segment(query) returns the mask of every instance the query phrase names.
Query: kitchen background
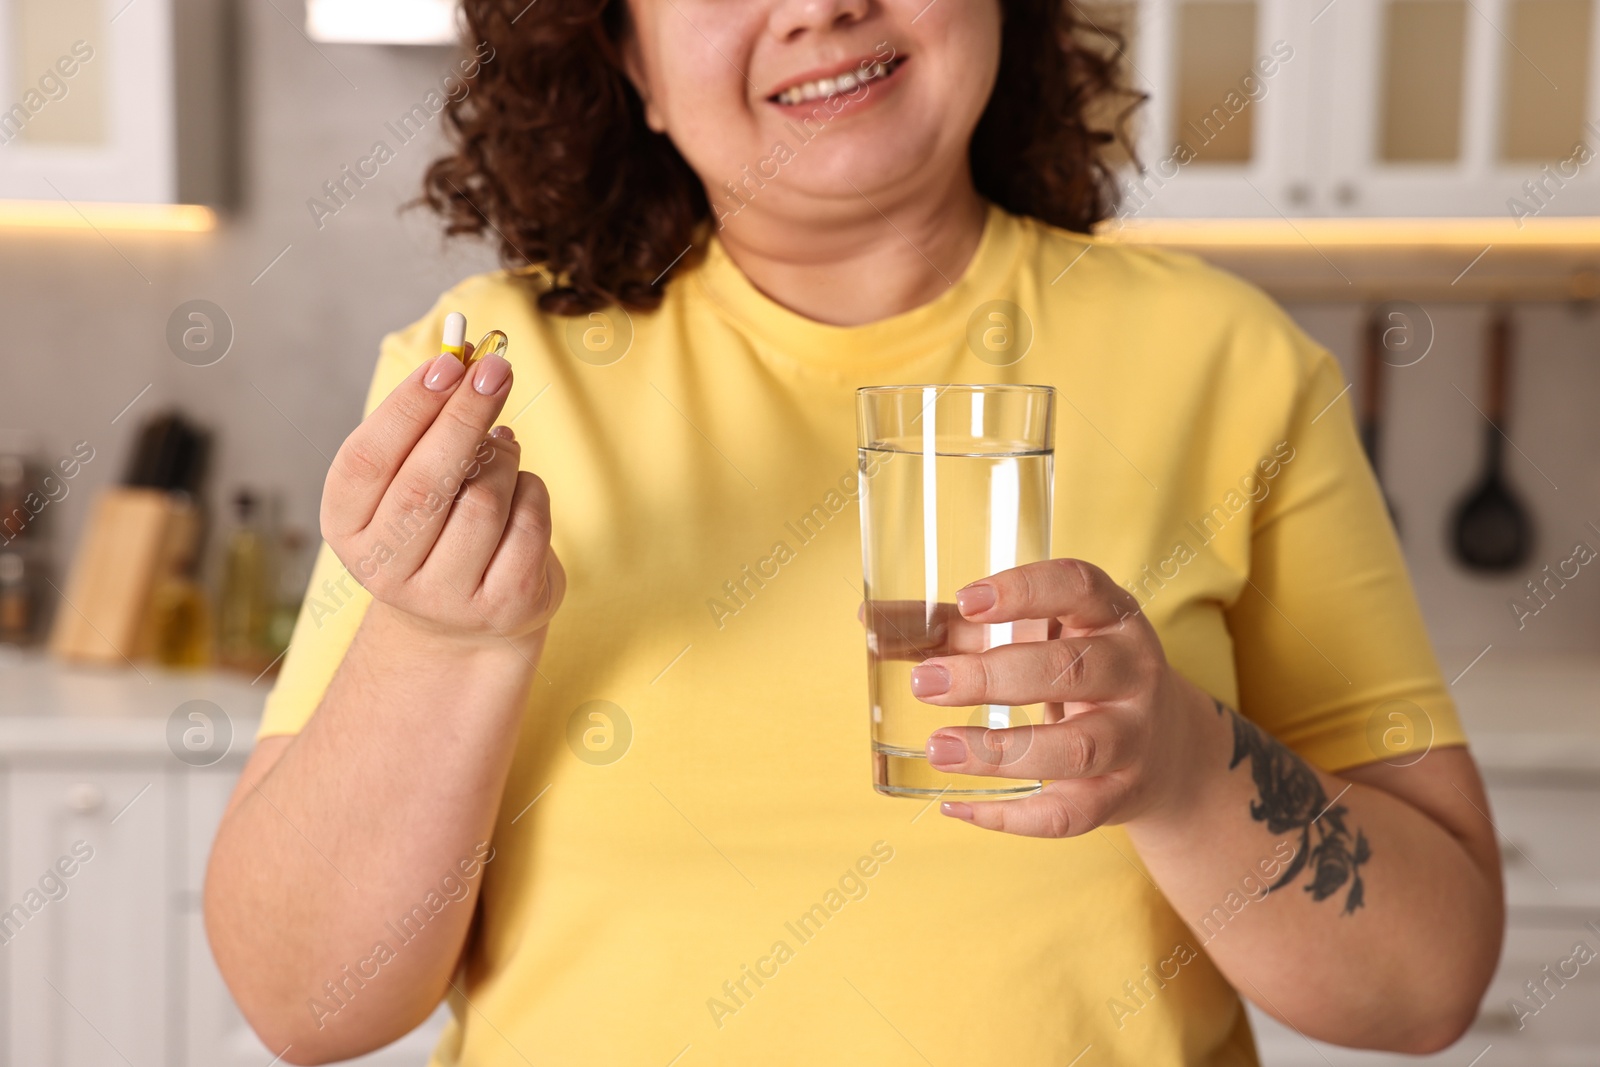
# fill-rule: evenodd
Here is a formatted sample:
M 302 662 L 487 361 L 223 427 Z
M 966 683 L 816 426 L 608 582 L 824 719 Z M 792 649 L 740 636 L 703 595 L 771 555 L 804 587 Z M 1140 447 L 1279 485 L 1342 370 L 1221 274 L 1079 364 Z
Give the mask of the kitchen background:
M 442 44 L 354 43 L 340 38 L 432 34 L 430 1 L 280 0 L 0 0 L 0 360 L 0 456 L 27 456 L 21 487 L 52 498 L 21 536 L 0 534 L 0 628 L 17 647 L 0 650 L 0 908 L 18 900 L 81 837 L 98 849 L 63 902 L 0 934 L 0 1064 L 266 1064 L 209 966 L 197 912 L 204 850 L 270 680 L 271 641 L 231 655 L 233 671 L 168 672 L 148 660 L 64 668 L 39 650 L 61 603 L 98 494 L 124 480 L 148 419 L 177 410 L 210 437 L 201 495 L 207 533 L 192 568 L 216 619 L 229 564 L 254 574 L 233 498 L 246 489 L 259 501 L 248 524 L 279 566 L 266 597 L 291 600 L 313 546 L 325 466 L 359 415 L 380 336 L 419 317 L 446 286 L 495 264 L 486 247 L 444 240 L 427 211 L 404 211 L 441 139 L 426 97 L 449 92 L 461 55 Z M 1506 959 L 1477 1028 L 1437 1063 L 1600 1063 L 1600 979 L 1592 965 L 1552 980 L 1579 941 L 1599 945 L 1600 843 L 1600 569 L 1585 565 L 1600 548 L 1600 168 L 1590 154 L 1600 148 L 1600 22 L 1589 0 L 1144 0 L 1092 12 L 1129 28 L 1128 66 L 1152 99 L 1137 127 L 1149 171 L 1106 238 L 1185 246 L 1264 285 L 1344 366 L 1357 407 L 1381 380 L 1381 469 L 1426 616 L 1487 770 L 1504 835 L 1514 914 Z M 1483 476 L 1491 324 L 1503 314 L 1511 326 L 1504 476 L 1534 526 L 1532 553 L 1504 574 L 1465 570 L 1449 546 L 1455 507 Z M 1399 1062 L 1320 1046 L 1258 1016 L 1267 1064 Z M 205 700 L 209 747 L 197 757 L 168 724 L 190 700 Z M 395 157 L 335 201 L 326 190 L 383 140 Z M 96 50 L 73 74 L 28 95 L 80 39 Z M 47 492 L 44 469 L 85 451 L 93 456 Z M 59 146 L 88 136 L 122 146 L 98 159 Z M 125 201 L 209 205 L 217 210 L 106 208 Z M 381 1062 L 422 1063 L 421 1035 Z M 202 644 L 178 642 L 167 658 L 208 655 Z M 5 126 L 13 102 L 26 109 L 27 129 Z

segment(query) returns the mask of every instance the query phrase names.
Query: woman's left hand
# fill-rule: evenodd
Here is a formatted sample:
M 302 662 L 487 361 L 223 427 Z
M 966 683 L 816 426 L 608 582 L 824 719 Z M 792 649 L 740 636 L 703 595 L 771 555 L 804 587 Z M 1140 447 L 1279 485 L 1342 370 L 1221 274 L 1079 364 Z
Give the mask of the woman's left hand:
M 926 750 L 932 766 L 940 771 L 1045 781 L 1042 791 L 1026 798 L 983 803 L 943 802 L 943 813 L 989 829 L 1042 838 L 1075 836 L 1102 825 L 1154 819 L 1182 810 L 1217 762 L 1201 755 L 1218 742 L 1227 727 L 1210 699 L 1168 665 L 1159 639 L 1134 597 L 1097 567 L 1079 560 L 1055 559 L 1010 569 L 969 585 L 956 595 L 960 618 L 969 625 L 1050 619 L 1049 639 L 927 659 L 912 671 L 912 693 L 925 703 L 943 706 L 1046 704 L 1045 723 L 1004 729 L 945 726 L 930 736 Z

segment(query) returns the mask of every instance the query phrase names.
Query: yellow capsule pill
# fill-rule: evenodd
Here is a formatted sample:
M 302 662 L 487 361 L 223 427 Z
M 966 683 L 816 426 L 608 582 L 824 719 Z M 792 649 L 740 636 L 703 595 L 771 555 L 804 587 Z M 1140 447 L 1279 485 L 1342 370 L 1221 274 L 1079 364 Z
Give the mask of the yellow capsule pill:
M 474 348 L 469 364 L 474 363 L 488 355 L 494 355 L 503 357 L 508 347 L 508 340 L 507 335 L 500 331 L 494 330 L 486 334 Z

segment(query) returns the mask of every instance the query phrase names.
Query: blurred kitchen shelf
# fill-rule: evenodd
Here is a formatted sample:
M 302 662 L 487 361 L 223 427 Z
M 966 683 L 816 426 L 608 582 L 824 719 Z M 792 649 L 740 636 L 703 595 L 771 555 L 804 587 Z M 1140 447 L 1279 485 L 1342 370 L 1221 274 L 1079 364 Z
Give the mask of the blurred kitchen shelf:
M 1526 219 L 1520 224 L 1509 218 L 1339 218 L 1133 219 L 1105 224 L 1097 233 L 1106 242 L 1156 246 L 1192 253 L 1255 283 L 1281 301 L 1349 301 L 1403 299 L 1435 301 L 1594 301 L 1600 298 L 1600 216 Z

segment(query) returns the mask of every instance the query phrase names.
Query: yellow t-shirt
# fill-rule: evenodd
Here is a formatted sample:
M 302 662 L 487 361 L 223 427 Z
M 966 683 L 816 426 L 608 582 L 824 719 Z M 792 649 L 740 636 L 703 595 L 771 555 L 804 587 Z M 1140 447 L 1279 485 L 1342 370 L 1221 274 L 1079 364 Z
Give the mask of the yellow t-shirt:
M 531 693 L 484 883 L 481 923 L 436 1065 L 616 1064 L 1066 1065 L 1092 1046 L 1091 1063 L 1254 1064 L 1256 1055 L 1238 998 L 1146 875 L 1126 835 L 1113 827 L 1064 841 L 990 834 L 871 789 L 856 484 L 854 388 L 877 383 L 1038 382 L 1058 389 L 1053 554 L 1089 559 L 1137 591 L 1176 668 L 1320 766 L 1335 770 L 1425 745 L 1463 743 L 1333 360 L 1259 292 L 1188 257 L 1097 242 L 991 208 L 980 246 L 966 272 L 930 304 L 866 327 L 833 328 L 792 313 L 758 292 L 712 239 L 701 262 L 675 279 L 655 313 L 562 319 L 537 311 L 537 274 L 490 274 L 463 282 L 418 323 L 384 340 L 367 410 L 438 347 L 444 314 L 461 309 L 475 328 L 506 331 L 517 380 L 504 412 L 553 497 L 554 544 L 571 579 Z M 368 601 L 325 548 L 260 734 L 294 733 L 312 716 Z M 1019 307 L 1030 332 L 994 333 L 993 300 Z

